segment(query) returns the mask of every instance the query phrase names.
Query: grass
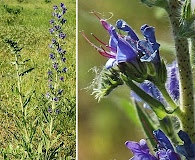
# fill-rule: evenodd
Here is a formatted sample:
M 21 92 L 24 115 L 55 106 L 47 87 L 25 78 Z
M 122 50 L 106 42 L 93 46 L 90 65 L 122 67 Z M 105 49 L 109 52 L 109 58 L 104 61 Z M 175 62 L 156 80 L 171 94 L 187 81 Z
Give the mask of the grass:
M 14 57 L 10 52 L 8 45 L 3 41 L 6 39 L 10 39 L 17 42 L 19 46 L 23 48 L 20 54 L 23 59 L 31 59 L 26 67 L 31 67 L 35 68 L 32 72 L 28 74 L 23 78 L 22 85 L 22 92 L 25 93 L 35 89 L 35 92 L 30 100 L 29 108 L 34 108 L 31 119 L 41 114 L 41 108 L 44 102 L 43 97 L 48 89 L 47 71 L 50 66 L 49 60 L 49 56 L 50 51 L 48 46 L 51 42 L 51 36 L 49 32 L 50 25 L 49 21 L 52 17 L 53 5 L 59 5 L 61 1 L 57 0 L 47 3 L 43 0 L 36 0 L 32 1 L 28 0 L 0 0 L 0 56 L 0 117 L 1 124 L 0 127 L 0 148 L 6 148 L 10 144 L 17 148 L 16 140 L 14 136 L 20 132 L 15 123 L 15 114 L 18 110 L 18 99 L 15 93 L 16 91 L 16 82 L 14 66 L 11 62 L 14 61 Z M 65 143 L 61 152 L 61 157 L 71 157 L 74 159 L 76 155 L 76 99 L 76 2 L 73 0 L 68 0 L 64 3 L 68 9 L 65 18 L 68 20 L 64 27 L 64 31 L 67 35 L 65 47 L 67 60 L 66 67 L 69 69 L 65 76 L 65 80 L 62 86 L 65 92 L 63 99 L 63 105 L 59 114 L 56 120 L 56 132 L 59 132 L 63 136 L 59 139 Z M 36 137 L 37 143 L 40 139 L 40 134 L 37 130 Z M 10 14 L 8 10 L 7 11 L 5 6 L 12 10 Z M 17 14 L 13 11 L 19 11 Z

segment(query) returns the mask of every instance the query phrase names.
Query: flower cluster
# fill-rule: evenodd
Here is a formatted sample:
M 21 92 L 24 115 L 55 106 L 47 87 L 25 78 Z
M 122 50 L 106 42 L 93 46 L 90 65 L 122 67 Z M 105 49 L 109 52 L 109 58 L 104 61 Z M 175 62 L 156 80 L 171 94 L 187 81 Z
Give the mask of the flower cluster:
M 54 11 L 52 15 L 53 15 L 53 19 L 50 20 L 50 23 L 52 28 L 50 29 L 49 30 L 52 36 L 53 36 L 52 41 L 50 45 L 51 52 L 49 55 L 50 61 L 51 59 L 52 67 L 49 69 L 48 74 L 48 78 L 50 93 L 47 93 L 46 96 L 47 98 L 56 103 L 58 103 L 63 92 L 63 89 L 60 88 L 60 83 L 64 82 L 64 76 L 63 74 L 67 72 L 67 68 L 65 66 L 66 59 L 65 54 L 66 54 L 66 50 L 63 49 L 64 41 L 66 37 L 66 35 L 63 31 L 63 26 L 66 22 L 66 19 L 64 19 L 64 14 L 65 14 L 67 10 L 65 5 L 62 3 L 61 2 L 60 7 L 56 6 L 53 6 Z M 50 112 L 50 113 L 54 110 L 56 110 L 56 113 L 59 113 L 59 109 L 54 107 L 54 105 L 50 108 L 48 108 L 48 112 Z
M 145 24 L 141 27 L 141 31 L 145 39 L 140 41 L 138 37 L 129 25 L 123 20 L 118 20 L 116 23 L 116 27 L 115 29 L 115 27 L 110 24 L 105 20 L 99 18 L 102 25 L 108 32 L 110 35 L 109 45 L 103 42 L 93 35 L 97 40 L 107 48 L 109 48 L 107 50 L 102 47 L 98 47 L 89 41 L 85 35 L 83 33 L 83 35 L 86 39 L 99 53 L 105 57 L 109 58 L 109 59 L 106 64 L 106 68 L 110 68 L 114 66 L 115 64 L 119 64 L 125 62 L 130 62 L 134 63 L 138 63 L 138 59 L 143 62 L 151 62 L 156 63 L 160 62 L 159 52 L 159 48 L 160 46 L 156 41 L 156 39 L 154 33 L 154 28 Z M 127 33 L 125 36 L 118 33 L 117 34 L 116 29 L 117 28 L 118 29 Z
M 195 158 L 195 144 L 192 144 L 192 143 L 187 133 L 181 130 L 178 133 L 178 134 L 180 138 L 184 143 L 185 144 L 176 146 L 176 152 L 175 150 L 169 139 L 167 137 L 160 129 L 153 131 L 154 139 L 155 140 L 157 144 L 157 148 L 155 150 L 156 155 L 155 156 L 151 153 L 149 148 L 147 145 L 146 140 L 142 139 L 141 138 L 140 142 L 128 141 L 125 143 L 127 147 L 128 148 L 133 152 L 134 156 L 132 159 L 135 160 L 140 160 L 144 159 L 149 160 L 181 160 L 181 156 L 186 156 L 184 157 L 188 160 L 191 160 Z
M 130 87 L 135 93 L 132 94 L 137 101 L 143 100 L 145 101 L 144 105 L 150 106 L 155 113 L 162 118 L 167 114 L 165 112 L 169 113 L 176 109 L 177 105 L 176 103 L 179 98 L 179 87 L 178 74 L 177 63 L 175 60 L 173 63 L 166 66 L 164 62 L 161 58 L 159 54 L 159 50 L 160 44 L 156 40 L 154 27 L 144 24 L 140 29 L 144 39 L 139 39 L 136 33 L 132 29 L 125 21 L 120 19 L 116 23 L 116 27 L 110 24 L 105 20 L 98 17 L 95 12 L 95 15 L 99 18 L 100 22 L 104 28 L 110 35 L 109 43 L 107 44 L 103 42 L 98 38 L 92 34 L 98 42 L 99 42 L 106 47 L 98 47 L 89 40 L 83 32 L 81 33 L 87 41 L 103 56 L 108 58 L 106 65 L 107 70 L 116 66 L 119 68 L 119 72 L 126 76 L 126 81 L 123 77 L 123 80 L 128 84 L 132 84 L 132 80 L 138 83 L 139 88 L 141 88 L 141 92 L 136 89 L 134 84 L 134 89 Z M 158 109 L 162 111 L 162 115 L 158 114 L 155 108 L 157 107 L 156 103 L 160 104 Z M 147 93 L 148 97 L 149 98 L 145 98 L 146 93 L 143 96 L 143 92 Z M 126 34 L 121 34 L 122 31 Z M 163 90 L 162 93 L 159 89 Z M 119 32 L 116 32 L 118 28 Z M 149 102 L 151 104 L 146 104 Z M 154 104 L 152 101 L 153 98 Z

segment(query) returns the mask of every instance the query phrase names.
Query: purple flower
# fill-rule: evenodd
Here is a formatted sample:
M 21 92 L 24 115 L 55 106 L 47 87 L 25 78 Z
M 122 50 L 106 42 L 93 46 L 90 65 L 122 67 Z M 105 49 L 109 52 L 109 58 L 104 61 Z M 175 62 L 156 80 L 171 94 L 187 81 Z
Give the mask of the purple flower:
M 60 77 L 60 81 L 64 82 L 62 81 L 64 81 L 64 77 Z
M 58 8 L 58 6 L 54 5 L 53 8 L 55 10 L 59 9 Z
M 57 12 L 56 16 L 59 20 L 62 16 L 62 14 L 58 13 Z
M 60 110 L 58 109 L 56 109 L 56 114 L 59 114 Z
M 59 98 L 58 100 L 58 97 L 55 97 L 53 100 L 56 102 L 58 102 Z
M 166 102 L 162 94 L 156 86 L 151 82 L 147 80 L 143 81 L 145 82 L 139 84 L 139 87 L 148 94 L 157 100 L 166 105 Z M 131 95 L 134 99 L 135 98 L 136 101 L 141 102 L 142 100 L 135 92 L 131 91 Z M 148 105 L 148 104 L 145 103 L 144 105 L 145 107 L 150 108 Z
M 172 64 L 167 65 L 167 76 L 166 87 L 172 99 L 175 101 L 179 100 L 179 94 L 180 96 L 179 89 L 179 73 L 177 63 L 176 61 L 173 61 Z
M 64 58 L 63 56 L 62 61 L 65 62 L 66 60 L 65 56 Z
M 50 29 L 49 30 L 51 34 L 54 33 L 54 29 L 52 28 Z
M 64 39 L 66 36 L 67 35 L 63 33 L 61 32 L 60 31 L 59 38 Z
M 159 45 L 156 41 L 155 35 L 155 31 L 154 28 L 149 26 L 145 24 L 141 27 L 141 31 L 145 38 L 145 40 L 140 40 L 138 43 L 138 49 L 142 52 L 143 56 L 139 59 L 142 61 L 153 62 L 155 63 L 160 62 L 159 50 L 160 44 Z
M 56 20 L 52 19 L 50 20 L 50 24 L 53 24 L 55 21 Z
M 62 14 L 65 14 L 67 10 L 66 6 L 62 3 L 60 5 L 62 9 Z
M 48 73 L 49 77 L 50 76 L 53 74 L 51 70 L 49 70 Z
M 180 138 L 184 143 L 183 145 L 178 145 L 176 148 L 177 152 L 185 156 L 187 160 L 194 160 L 195 158 L 195 143 L 192 143 L 192 142 L 188 134 L 185 132 L 181 130 L 178 132 L 178 135 Z
M 147 40 L 139 40 L 138 36 L 136 34 L 132 29 L 126 22 L 122 20 L 118 20 L 116 23 L 116 27 L 120 30 L 121 30 L 127 33 L 125 36 L 118 33 L 116 31 L 115 27 L 110 24 L 105 21 L 107 20 L 100 19 L 98 16 L 103 27 L 107 30 L 110 35 L 109 45 L 103 42 L 93 35 L 97 40 L 107 48 L 107 50 L 102 47 L 98 47 L 91 42 L 82 32 L 82 34 L 87 41 L 102 55 L 105 57 L 109 58 L 109 59 L 106 64 L 106 68 L 110 68 L 114 66 L 112 65 L 118 64 L 124 62 L 128 62 L 136 64 L 139 56 L 141 61 L 154 62 L 158 62 L 160 61 L 159 52 L 159 46 L 160 46 L 156 41 L 154 33 L 154 28 L 147 25 L 143 25 L 141 28 L 142 33 L 146 39 Z
M 58 68 L 58 64 L 56 63 L 54 63 L 53 68 L 57 70 Z
M 55 39 L 52 39 L 52 44 L 56 44 L 57 43 Z
M 141 139 L 140 142 L 127 141 L 125 144 L 126 144 L 127 148 L 128 148 L 133 152 L 134 156 L 131 160 L 181 160 L 180 156 L 176 153 L 175 152 L 173 147 L 171 143 L 164 133 L 160 130 L 156 130 L 154 131 L 153 132 L 154 136 L 157 142 L 157 146 L 156 157 L 151 154 L 146 142 L 144 139 Z
M 174 151 L 174 149 L 171 143 L 165 134 L 159 129 L 154 131 L 153 130 L 153 134 L 156 139 L 157 140 L 159 145 L 159 149 L 169 149 L 173 151 Z
M 48 112 L 51 113 L 52 113 L 52 109 L 50 108 L 48 108 Z
M 59 89 L 58 92 L 59 96 L 60 95 L 63 93 L 63 89 Z
M 53 53 L 52 53 L 48 56 L 52 59 L 55 59 L 55 57 Z
M 50 98 L 50 94 L 48 93 L 46 93 L 45 97 L 48 98 Z
M 131 150 L 133 152 L 134 156 L 131 160 L 157 160 L 157 158 L 153 156 L 150 152 L 146 142 L 144 139 L 141 139 L 140 142 L 127 141 L 125 144 L 127 148 Z
M 169 149 L 165 150 L 167 149 L 162 149 L 156 152 L 156 158 L 157 156 L 159 160 L 181 160 L 180 156 L 173 151 Z
M 67 20 L 63 18 L 61 20 L 61 24 L 67 23 L 66 22 Z
M 68 69 L 66 67 L 64 68 L 63 68 L 62 72 L 66 73 Z
M 56 31 L 60 30 L 61 28 L 61 26 L 57 25 L 54 26 L 54 27 Z
M 158 151 L 156 153 L 160 160 L 162 159 L 162 160 L 166 159 L 164 160 L 180 160 L 180 156 L 176 153 L 175 152 L 173 147 L 171 143 L 165 134 L 159 129 L 154 131 L 153 130 L 153 134 L 156 139 L 158 143 Z
M 61 47 L 60 47 L 56 50 L 60 53 L 64 52 L 63 51 Z

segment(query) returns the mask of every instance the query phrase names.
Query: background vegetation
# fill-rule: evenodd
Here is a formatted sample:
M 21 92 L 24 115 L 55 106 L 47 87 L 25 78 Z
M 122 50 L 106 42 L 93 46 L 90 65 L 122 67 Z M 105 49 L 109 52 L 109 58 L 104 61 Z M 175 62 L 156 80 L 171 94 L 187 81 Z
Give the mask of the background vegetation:
M 8 144 L 12 144 L 13 147 L 17 147 L 14 135 L 17 135 L 19 131 L 14 122 L 17 117 L 14 117 L 18 109 L 18 101 L 15 92 L 15 87 L 16 83 L 14 66 L 11 62 L 15 60 L 7 44 L 5 43 L 4 39 L 10 39 L 18 43 L 19 47 L 23 48 L 20 54 L 21 54 L 23 59 L 31 59 L 28 64 L 28 65 L 36 69 L 23 78 L 23 83 L 22 92 L 28 92 L 33 88 L 35 92 L 32 97 L 28 108 L 35 108 L 32 113 L 36 116 L 41 115 L 41 106 L 43 102 L 43 97 L 46 93 L 48 89 L 48 84 L 47 71 L 51 64 L 49 62 L 49 45 L 51 42 L 51 36 L 49 32 L 50 25 L 49 22 L 52 19 L 53 5 L 59 5 L 62 1 L 68 9 L 65 17 L 67 20 L 63 31 L 67 34 L 65 47 L 66 51 L 66 66 L 68 70 L 64 78 L 65 80 L 63 85 L 64 93 L 64 105 L 61 109 L 56 122 L 58 127 L 57 129 L 62 135 L 61 141 L 65 142 L 64 143 L 62 154 L 65 157 L 70 156 L 75 159 L 76 153 L 76 79 L 76 4 L 75 0 L 68 0 L 64 1 L 56 0 L 0 0 L 0 122 L 0 149 L 2 150 L 8 146 Z M 40 135 L 37 132 L 37 143 Z
M 130 90 L 123 86 L 117 89 L 108 96 L 108 98 L 104 99 L 98 103 L 91 94 L 91 90 L 87 91 L 85 88 L 90 85 L 95 75 L 91 70 L 95 66 L 100 67 L 104 65 L 107 59 L 103 57 L 92 47 L 88 44 L 81 34 L 78 34 L 78 91 L 78 159 L 81 160 L 89 159 L 98 160 L 113 160 L 128 159 L 132 156 L 130 151 L 124 145 L 125 141 L 130 140 L 138 141 L 142 138 L 148 138 L 144 136 L 139 123 L 135 114 L 133 106 L 130 105 Z M 78 31 L 84 31 L 88 38 L 97 45 L 100 44 L 89 34 L 92 33 L 104 42 L 108 42 L 109 36 L 99 22 L 98 18 L 94 14 L 90 14 L 91 10 L 95 10 L 101 18 L 109 19 L 109 22 L 114 25 L 118 19 L 123 19 L 134 29 L 141 39 L 143 38 L 140 32 L 140 28 L 144 23 L 155 27 L 157 41 L 161 44 L 160 53 L 170 63 L 174 56 L 173 51 L 173 42 L 169 22 L 164 11 L 156 8 L 149 8 L 141 4 L 140 0 L 109 0 L 105 1 L 101 0 L 92 0 L 88 1 L 82 0 L 78 0 Z M 112 11 L 112 14 L 108 13 Z

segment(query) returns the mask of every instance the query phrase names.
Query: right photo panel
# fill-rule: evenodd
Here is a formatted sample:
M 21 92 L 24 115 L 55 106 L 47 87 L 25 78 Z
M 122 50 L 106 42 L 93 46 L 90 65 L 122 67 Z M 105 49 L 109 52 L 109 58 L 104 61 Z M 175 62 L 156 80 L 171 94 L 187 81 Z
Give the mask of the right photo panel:
M 94 0 L 88 1 L 82 0 L 78 0 L 78 134 L 78 160 L 104 160 L 133 159 L 138 160 L 149 159 L 153 160 L 164 159 L 176 160 L 185 159 L 187 160 L 195 158 L 195 127 L 194 80 L 195 48 L 194 8 L 195 2 L 190 0 L 123 0 L 119 1 L 115 0 Z

